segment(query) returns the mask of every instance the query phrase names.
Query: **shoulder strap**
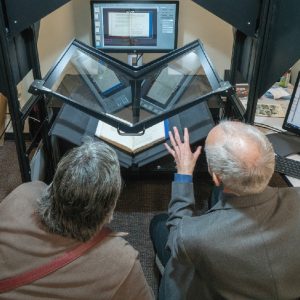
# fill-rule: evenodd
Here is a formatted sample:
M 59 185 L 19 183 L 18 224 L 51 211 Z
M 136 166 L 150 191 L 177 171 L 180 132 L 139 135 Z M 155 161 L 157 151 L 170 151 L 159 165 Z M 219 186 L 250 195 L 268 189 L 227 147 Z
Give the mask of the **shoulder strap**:
M 104 227 L 95 237 L 88 241 L 79 245 L 53 260 L 41 266 L 13 277 L 1 280 L 0 281 L 0 293 L 8 292 L 18 287 L 28 284 L 48 275 L 49 274 L 54 272 L 58 269 L 61 268 L 75 260 L 92 247 L 101 241 L 111 233 L 111 229 Z

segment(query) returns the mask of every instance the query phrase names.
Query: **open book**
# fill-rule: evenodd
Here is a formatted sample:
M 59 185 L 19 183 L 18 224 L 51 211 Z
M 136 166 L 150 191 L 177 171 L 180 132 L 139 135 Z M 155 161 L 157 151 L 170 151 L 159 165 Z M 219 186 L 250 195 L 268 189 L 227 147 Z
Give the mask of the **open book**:
M 163 141 L 168 137 L 168 121 L 166 120 L 146 129 L 144 134 L 139 136 L 121 135 L 118 132 L 116 128 L 102 121 L 98 121 L 98 125 L 96 129 L 95 136 L 96 136 L 105 141 L 122 149 L 127 152 L 132 153 L 137 153 Z
M 110 12 L 109 21 L 110 19 L 109 26 L 109 36 L 133 37 L 149 37 L 150 27 L 149 28 L 150 21 L 149 16 L 150 14 L 146 12 L 142 13 L 142 12 L 137 13 L 133 11 L 128 12 Z

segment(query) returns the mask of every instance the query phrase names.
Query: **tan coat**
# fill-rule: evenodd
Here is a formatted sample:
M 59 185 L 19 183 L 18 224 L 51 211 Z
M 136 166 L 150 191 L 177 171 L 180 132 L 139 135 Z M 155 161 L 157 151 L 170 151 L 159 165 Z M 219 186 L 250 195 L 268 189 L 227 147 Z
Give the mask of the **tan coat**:
M 121 237 L 109 236 L 82 256 L 68 265 L 47 276 L 32 283 L 7 293 L 0 294 L 0 299 L 11 299 L 15 300 L 22 299 L 70 299 L 74 300 L 93 299 L 127 299 L 153 299 L 153 294 L 146 281 L 138 257 L 138 253 Z M 47 232 L 34 212 L 36 203 L 46 185 L 41 182 L 34 182 L 24 184 L 17 188 L 0 203 L 0 279 L 8 278 L 46 263 L 77 245 L 78 241 Z

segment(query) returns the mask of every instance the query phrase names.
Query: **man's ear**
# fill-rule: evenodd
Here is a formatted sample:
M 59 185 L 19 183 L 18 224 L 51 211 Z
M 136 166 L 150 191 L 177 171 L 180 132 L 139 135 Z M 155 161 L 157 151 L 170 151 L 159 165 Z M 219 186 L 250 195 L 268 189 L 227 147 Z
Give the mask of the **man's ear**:
M 214 183 L 217 187 L 221 186 L 222 182 L 219 176 L 217 175 L 213 172 L 212 175 L 212 179 Z

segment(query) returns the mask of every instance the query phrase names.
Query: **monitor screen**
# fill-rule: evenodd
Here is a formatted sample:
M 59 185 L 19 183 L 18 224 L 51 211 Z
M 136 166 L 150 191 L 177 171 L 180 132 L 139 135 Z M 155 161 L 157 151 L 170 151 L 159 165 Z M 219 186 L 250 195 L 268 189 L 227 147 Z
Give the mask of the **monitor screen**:
M 288 108 L 283 125 L 283 129 L 287 129 L 286 130 L 297 134 L 300 135 L 300 73 L 299 71 L 298 76 L 296 82 Z
M 178 1 L 91 1 L 92 28 L 93 42 L 93 46 L 104 51 L 111 52 L 126 52 L 130 53 L 139 52 L 167 52 L 177 48 L 178 16 L 178 9 L 179 5 Z

